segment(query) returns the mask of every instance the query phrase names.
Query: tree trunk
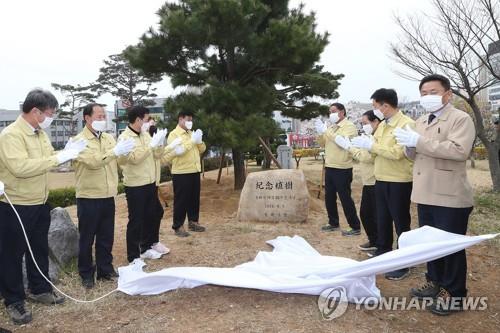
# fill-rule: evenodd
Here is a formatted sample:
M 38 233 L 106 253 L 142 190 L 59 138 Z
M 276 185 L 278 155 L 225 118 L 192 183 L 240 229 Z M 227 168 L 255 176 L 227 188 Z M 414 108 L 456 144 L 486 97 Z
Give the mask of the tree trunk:
M 488 152 L 488 157 L 490 172 L 492 180 L 493 186 L 493 191 L 500 192 L 500 173 L 499 150 L 499 146 L 495 142 L 491 142 L 487 141 L 488 142 L 483 142 Z
M 264 159 L 263 161 L 262 168 L 263 170 L 267 170 L 271 168 L 271 158 L 267 155 L 266 151 L 263 146 Z M 265 138 L 264 141 L 269 148 L 269 138 Z
M 262 165 L 262 169 L 265 170 L 266 170 L 270 169 L 271 165 L 271 160 L 265 153 Z
M 498 151 L 498 146 L 496 142 L 498 141 L 498 130 L 497 133 L 497 137 L 495 142 L 491 142 L 486 133 L 483 123 L 483 117 L 479 107 L 475 99 L 467 99 L 468 104 L 470 105 L 475 116 L 475 122 L 476 132 L 477 136 L 488 151 L 488 157 L 490 172 L 491 177 L 493 186 L 493 191 L 500 192 L 500 169 Z
M 233 157 L 234 179 L 234 188 L 235 190 L 239 190 L 243 188 L 246 178 L 244 159 L 244 153 L 243 153 L 236 149 L 232 149 Z
M 218 173 L 217 182 L 215 183 L 220 184 L 220 182 L 222 171 L 224 164 L 225 154 L 223 149 L 222 155 L 221 153 L 220 164 Z
M 474 152 L 472 152 L 470 156 L 471 168 L 474 169 L 476 168 L 476 165 L 475 161 Z

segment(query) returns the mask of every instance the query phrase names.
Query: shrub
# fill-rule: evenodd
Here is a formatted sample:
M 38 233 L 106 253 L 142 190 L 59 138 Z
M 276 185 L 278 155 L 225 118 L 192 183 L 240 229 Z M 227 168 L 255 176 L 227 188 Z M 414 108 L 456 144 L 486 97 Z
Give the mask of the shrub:
M 315 157 L 316 160 L 319 155 L 320 151 L 320 149 L 318 148 L 304 148 L 300 149 L 294 149 L 293 152 L 293 157 L 298 157 L 296 158 L 303 157 Z
M 118 189 L 118 194 L 124 193 L 125 191 L 125 187 L 123 183 L 121 181 L 118 185 L 117 191 Z
M 474 147 L 473 152 L 474 158 L 478 160 L 482 160 L 487 159 L 488 155 L 488 153 L 485 147 L 481 145 L 481 146 Z
M 215 170 L 219 169 L 220 165 L 220 157 L 214 157 L 212 158 L 205 158 L 204 161 L 204 170 L 207 171 Z M 224 168 L 226 165 L 227 162 L 229 166 L 231 166 L 233 161 L 232 160 L 229 156 L 226 156 L 224 162 Z
M 50 190 L 47 202 L 52 208 L 59 207 L 65 207 L 77 204 L 76 203 L 76 195 L 74 186 L 65 188 Z

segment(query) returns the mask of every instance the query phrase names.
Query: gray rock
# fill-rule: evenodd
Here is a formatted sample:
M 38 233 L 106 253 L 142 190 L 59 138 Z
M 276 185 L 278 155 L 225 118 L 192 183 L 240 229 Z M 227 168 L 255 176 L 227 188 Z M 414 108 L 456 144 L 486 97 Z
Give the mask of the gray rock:
M 52 282 L 56 283 L 59 281 L 59 277 L 60 271 L 61 270 L 60 266 L 53 261 L 49 256 L 49 278 Z M 29 288 L 28 287 L 28 284 L 26 268 L 26 256 L 31 256 L 29 252 L 27 252 L 24 257 L 22 267 L 23 265 L 23 280 L 25 289 Z
M 49 244 L 49 255 L 56 263 L 62 267 L 66 266 L 73 258 L 78 256 L 78 231 L 76 226 L 72 221 L 67 211 L 63 208 L 57 207 L 51 211 L 51 224 L 49 230 L 48 242 Z
M 54 282 L 58 282 L 61 269 L 70 263 L 72 259 L 78 256 L 78 239 L 79 237 L 77 228 L 71 219 L 67 211 L 63 208 L 58 207 L 51 211 L 51 224 L 49 228 L 48 240 L 49 246 L 49 278 Z M 27 279 L 25 261 L 25 257 L 23 260 L 23 277 L 25 286 L 27 289 Z M 30 256 L 30 252 L 26 252 L 25 256 Z

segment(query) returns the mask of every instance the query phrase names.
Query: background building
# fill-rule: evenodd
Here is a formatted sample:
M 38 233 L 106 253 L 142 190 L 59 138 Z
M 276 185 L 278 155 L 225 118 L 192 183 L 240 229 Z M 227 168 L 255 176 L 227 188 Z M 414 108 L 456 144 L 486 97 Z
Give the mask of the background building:
M 488 88 L 488 99 L 490 106 L 491 111 L 500 111 L 500 80 L 496 80 L 496 83 Z M 495 72 L 500 74 L 500 40 L 490 44 L 488 48 L 488 54 L 496 70 Z M 498 117 L 498 113 L 497 114 Z
M 55 149 L 60 149 L 64 147 L 69 138 L 75 135 L 81 131 L 82 125 L 81 114 L 76 120 L 65 119 L 57 117 L 54 120 L 51 126 L 47 129 L 45 129 L 46 133 L 49 135 L 51 142 Z M 22 111 L 18 110 L 10 110 L 0 109 L 0 131 L 15 121 Z
M 126 118 L 126 108 L 129 106 L 124 104 L 122 100 L 116 100 L 114 107 L 114 117 L 112 118 L 108 116 L 109 127 L 115 127 L 114 133 L 115 132 L 117 136 L 119 135 L 126 129 L 128 122 Z M 164 109 L 166 98 L 155 98 L 151 99 L 155 104 L 145 106 L 150 110 L 150 116 L 158 120 L 166 121 Z
M 12 110 L 0 109 L 0 132 L 6 127 L 12 123 L 16 120 L 20 113 L 20 111 L 18 110 Z

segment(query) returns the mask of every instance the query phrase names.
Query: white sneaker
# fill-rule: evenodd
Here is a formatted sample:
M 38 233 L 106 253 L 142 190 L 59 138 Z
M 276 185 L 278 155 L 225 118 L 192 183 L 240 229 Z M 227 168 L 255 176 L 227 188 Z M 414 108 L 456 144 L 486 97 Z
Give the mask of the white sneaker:
M 155 243 L 151 246 L 151 250 L 152 249 L 157 252 L 163 255 L 168 254 L 170 251 L 170 249 L 165 246 L 165 245 L 160 242 L 156 243 Z
M 143 259 L 157 259 L 161 258 L 162 254 L 152 249 L 148 249 L 148 250 L 141 254 L 140 258 Z

